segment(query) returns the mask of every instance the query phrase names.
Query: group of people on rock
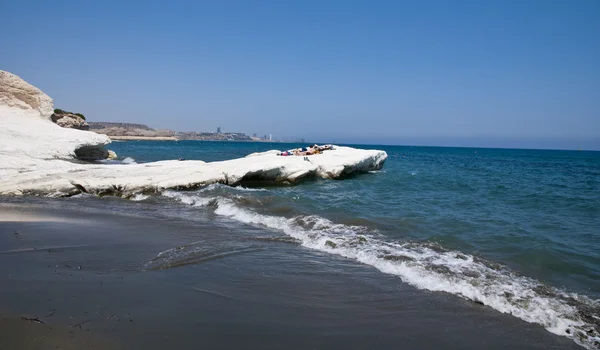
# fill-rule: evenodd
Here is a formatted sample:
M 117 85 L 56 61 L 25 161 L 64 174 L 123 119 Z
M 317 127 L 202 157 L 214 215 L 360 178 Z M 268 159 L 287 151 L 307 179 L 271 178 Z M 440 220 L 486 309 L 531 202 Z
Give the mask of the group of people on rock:
M 295 149 L 285 151 L 277 154 L 277 155 L 282 156 L 306 156 L 311 155 L 320 154 L 324 151 L 328 150 L 332 150 L 334 149 L 333 145 L 326 145 L 320 146 L 314 143 L 314 145 L 306 147 Z

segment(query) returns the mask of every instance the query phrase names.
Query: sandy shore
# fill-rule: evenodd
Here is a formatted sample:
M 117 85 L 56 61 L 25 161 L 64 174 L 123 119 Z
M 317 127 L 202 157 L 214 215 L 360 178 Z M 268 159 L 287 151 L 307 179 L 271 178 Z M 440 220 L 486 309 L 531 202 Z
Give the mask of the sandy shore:
M 492 309 L 442 293 L 429 293 L 408 286 L 395 277 L 374 272 L 373 268 L 305 249 L 288 240 L 264 240 L 264 231 L 233 232 L 229 227 L 210 226 L 185 220 L 144 217 L 130 214 L 139 203 L 116 199 L 27 199 L 0 206 L 0 261 L 0 311 L 5 317 L 0 320 L 0 349 L 94 348 L 99 349 L 241 349 L 335 349 L 400 348 L 419 349 L 580 349 L 571 340 L 551 334 L 540 327 L 497 312 Z M 116 211 L 127 215 L 111 214 L 101 207 L 109 204 Z
M 116 346 L 94 335 L 77 325 L 71 325 L 49 324 L 37 318 L 19 317 L 15 317 L 0 315 L 0 349 L 7 350 L 16 349 L 39 350 L 55 349 L 72 350 L 90 349 L 105 350 L 118 350 Z

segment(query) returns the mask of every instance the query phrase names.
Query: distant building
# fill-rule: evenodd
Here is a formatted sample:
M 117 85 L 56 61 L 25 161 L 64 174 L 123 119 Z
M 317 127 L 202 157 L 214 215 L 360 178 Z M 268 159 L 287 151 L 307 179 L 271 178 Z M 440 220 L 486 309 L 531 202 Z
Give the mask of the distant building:
M 269 141 L 272 141 L 272 134 L 269 134 Z
M 220 134 L 221 134 L 221 128 L 219 125 L 217 128 L 217 133 Z

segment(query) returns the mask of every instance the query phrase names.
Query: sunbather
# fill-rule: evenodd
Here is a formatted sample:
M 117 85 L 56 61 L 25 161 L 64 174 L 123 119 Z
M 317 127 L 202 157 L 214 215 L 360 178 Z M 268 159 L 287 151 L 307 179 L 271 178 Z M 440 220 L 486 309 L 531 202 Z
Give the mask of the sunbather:
M 306 156 L 320 154 L 324 151 L 327 150 L 332 150 L 335 148 L 331 145 L 327 145 L 321 146 L 315 144 L 314 145 L 306 147 L 295 149 L 289 150 L 279 153 L 278 154 L 278 155 L 283 156 L 292 156 L 290 155 L 299 156 Z

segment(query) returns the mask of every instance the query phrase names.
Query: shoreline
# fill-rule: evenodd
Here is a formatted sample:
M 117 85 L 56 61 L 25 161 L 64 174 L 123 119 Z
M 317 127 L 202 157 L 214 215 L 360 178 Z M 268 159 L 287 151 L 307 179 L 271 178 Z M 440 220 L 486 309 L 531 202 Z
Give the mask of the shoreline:
M 235 231 L 212 222 L 194 222 L 143 215 L 131 216 L 132 209 L 139 203 L 122 200 L 111 202 L 96 198 L 63 200 L 42 198 L 11 199 L 8 205 L 0 205 L 0 213 L 17 221 L 0 221 L 0 247 L 0 313 L 9 316 L 17 326 L 27 327 L 31 338 L 43 338 L 48 331 L 60 338 L 60 327 L 74 330 L 73 325 L 82 324 L 75 331 L 127 348 L 161 349 L 168 345 L 175 348 L 209 348 L 236 349 L 244 347 L 301 349 L 310 348 L 392 348 L 401 343 L 410 348 L 487 349 L 521 348 L 540 349 L 580 349 L 569 339 L 552 334 L 540 326 L 525 322 L 487 307 L 442 293 L 428 293 L 405 284 L 395 277 L 377 272 L 370 266 L 352 263 L 342 258 L 323 255 L 290 242 L 255 240 L 267 233 L 261 230 L 240 228 Z M 27 340 L 15 337 L 9 348 L 27 348 Z M 19 317 L 42 319 L 45 324 L 36 324 Z M 0 339 L 8 339 L 8 329 L 0 328 Z M 27 212 L 28 218 L 14 217 L 21 212 Z M 178 251 L 190 253 L 184 256 L 170 255 Z
M 61 324 L 50 321 L 53 316 L 49 314 L 41 316 L 22 316 L 8 315 L 0 312 L 0 349 L 21 349 L 36 350 L 59 349 L 68 350 L 91 349 L 116 350 L 121 348 L 90 332 L 76 322 L 72 324 Z

